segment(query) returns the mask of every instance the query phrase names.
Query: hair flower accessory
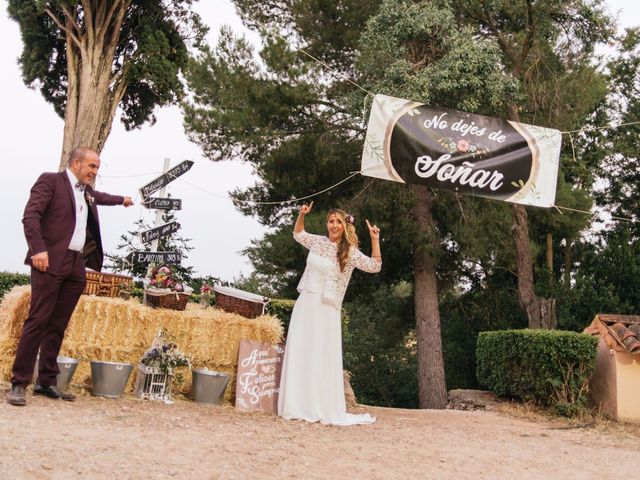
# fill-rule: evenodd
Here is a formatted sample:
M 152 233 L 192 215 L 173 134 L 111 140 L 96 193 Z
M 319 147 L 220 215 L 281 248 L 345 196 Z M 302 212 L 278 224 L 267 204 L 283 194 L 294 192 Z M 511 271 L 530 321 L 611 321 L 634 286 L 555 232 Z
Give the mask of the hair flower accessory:
M 346 222 L 351 225 L 354 225 L 355 221 L 355 217 L 353 215 L 349 214 L 348 213 L 345 217 Z

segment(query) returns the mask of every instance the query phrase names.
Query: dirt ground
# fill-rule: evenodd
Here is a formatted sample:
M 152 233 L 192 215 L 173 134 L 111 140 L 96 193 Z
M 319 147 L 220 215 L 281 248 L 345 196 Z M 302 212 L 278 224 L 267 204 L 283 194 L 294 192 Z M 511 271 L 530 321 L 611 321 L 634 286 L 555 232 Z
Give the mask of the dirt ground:
M 499 411 L 411 410 L 359 407 L 356 411 L 369 411 L 378 418 L 372 426 L 335 427 L 284 420 L 272 415 L 239 413 L 229 406 L 205 405 L 178 399 L 171 404 L 139 400 L 131 395 L 116 400 L 84 396 L 72 403 L 27 395 L 27 407 L 12 407 L 5 400 L 8 384 L 0 384 L 0 479 L 238 479 L 282 478 L 329 479 L 341 478 L 358 479 L 605 479 L 638 478 L 639 427 L 600 421 L 593 424 L 571 424 L 555 420 L 516 416 Z

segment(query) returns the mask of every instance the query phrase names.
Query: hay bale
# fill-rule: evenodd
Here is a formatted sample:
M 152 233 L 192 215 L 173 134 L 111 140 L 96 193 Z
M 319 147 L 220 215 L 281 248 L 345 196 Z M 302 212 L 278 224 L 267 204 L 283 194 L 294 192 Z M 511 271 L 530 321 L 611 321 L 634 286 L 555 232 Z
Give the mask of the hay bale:
M 74 375 L 72 386 L 88 388 L 90 384 L 90 360 L 124 362 L 137 365 L 142 355 L 150 346 L 157 332 L 161 328 L 172 337 L 179 348 L 191 357 L 193 368 L 206 368 L 228 373 L 231 377 L 225 396 L 226 401 L 233 402 L 235 394 L 235 381 L 239 341 L 244 338 L 271 343 L 280 343 L 283 337 L 283 327 L 275 316 L 265 315 L 252 319 L 212 308 L 204 309 L 189 303 L 184 311 L 151 308 L 132 300 L 82 295 L 68 326 L 60 354 L 81 360 Z M 21 329 L 28 312 L 30 297 L 30 286 L 15 287 L 5 296 L 0 308 L 0 379 L 10 380 L 11 369 Z M 191 373 L 183 368 L 184 383 L 174 386 L 174 393 L 189 395 L 191 391 Z M 131 391 L 137 369 L 135 368 L 126 391 Z

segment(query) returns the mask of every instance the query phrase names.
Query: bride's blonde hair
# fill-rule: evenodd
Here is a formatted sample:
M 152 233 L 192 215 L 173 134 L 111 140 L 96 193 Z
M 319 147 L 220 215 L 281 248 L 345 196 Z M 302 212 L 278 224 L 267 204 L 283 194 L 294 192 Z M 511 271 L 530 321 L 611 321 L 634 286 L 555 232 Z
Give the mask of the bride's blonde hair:
M 357 247 L 359 242 L 353 223 L 353 216 L 349 215 L 344 211 L 340 209 L 331 209 L 328 213 L 326 219 L 328 222 L 331 215 L 335 215 L 344 228 L 343 234 L 337 245 L 337 257 L 341 272 L 343 271 L 348 261 L 351 247 Z

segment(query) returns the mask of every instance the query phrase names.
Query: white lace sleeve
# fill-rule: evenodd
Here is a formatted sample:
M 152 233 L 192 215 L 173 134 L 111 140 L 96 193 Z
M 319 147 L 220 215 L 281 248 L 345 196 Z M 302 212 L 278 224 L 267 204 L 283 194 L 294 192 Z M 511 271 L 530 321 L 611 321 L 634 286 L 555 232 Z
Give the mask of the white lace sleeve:
M 308 233 L 303 230 L 297 233 L 295 231 L 293 234 L 294 239 L 299 243 L 311 251 L 315 246 L 316 247 L 323 243 L 324 237 Z
M 350 261 L 354 266 L 354 267 L 366 272 L 371 273 L 378 273 L 381 269 L 381 262 L 378 262 L 372 258 L 365 255 L 358 249 L 354 249 L 350 259 Z

